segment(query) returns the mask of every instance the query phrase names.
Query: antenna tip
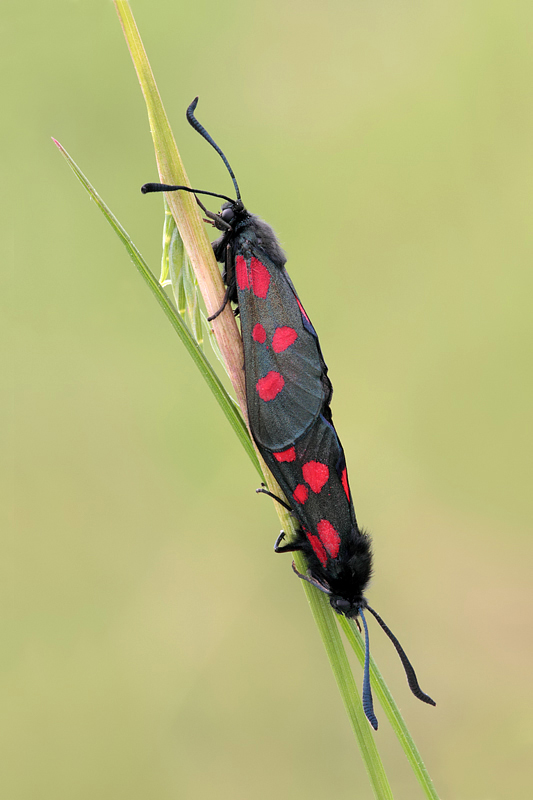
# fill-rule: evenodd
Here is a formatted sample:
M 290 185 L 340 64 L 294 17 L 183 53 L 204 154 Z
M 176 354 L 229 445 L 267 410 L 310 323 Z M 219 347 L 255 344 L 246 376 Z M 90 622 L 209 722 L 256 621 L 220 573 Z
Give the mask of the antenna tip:
M 190 104 L 188 108 L 186 113 L 187 117 L 188 117 L 193 114 L 196 108 L 198 103 L 199 97 L 197 96 Z

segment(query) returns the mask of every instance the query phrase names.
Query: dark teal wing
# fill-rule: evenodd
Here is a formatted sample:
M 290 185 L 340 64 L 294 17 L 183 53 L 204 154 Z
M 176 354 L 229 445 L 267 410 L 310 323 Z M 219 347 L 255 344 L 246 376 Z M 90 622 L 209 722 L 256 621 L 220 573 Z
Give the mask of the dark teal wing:
M 306 432 L 316 419 L 332 393 L 317 336 L 298 298 L 285 269 L 274 264 L 265 253 L 248 246 L 243 252 L 237 252 L 235 259 L 235 271 L 244 350 L 247 400 L 251 429 L 258 444 L 270 450 L 280 450 L 291 445 Z

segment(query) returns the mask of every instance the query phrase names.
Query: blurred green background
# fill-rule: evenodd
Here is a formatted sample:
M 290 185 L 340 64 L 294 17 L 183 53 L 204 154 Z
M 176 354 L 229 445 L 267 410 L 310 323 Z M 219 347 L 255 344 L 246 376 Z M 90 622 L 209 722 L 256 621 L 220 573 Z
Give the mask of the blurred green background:
M 531 612 L 533 139 L 533 6 L 524 0 L 425 2 L 177 2 L 137 0 L 132 5 L 193 186 L 230 193 L 231 183 L 217 155 L 185 124 L 185 107 L 199 93 L 198 115 L 229 156 L 248 207 L 272 223 L 289 255 L 289 272 L 318 331 L 334 387 L 333 415 L 346 452 L 358 517 L 374 536 L 376 572 L 368 598 L 400 637 L 437 709 L 412 699 L 393 648 L 374 624 L 371 645 L 443 799 L 494 800 L 528 796 L 533 741 Z M 1 796 L 10 800 L 327 798 L 367 800 L 371 792 L 318 636 L 289 560 L 272 554 L 279 522 L 269 502 L 254 495 L 258 478 L 206 387 L 115 236 L 68 169 L 49 137 L 59 138 L 116 213 L 157 273 L 160 254 L 162 200 L 139 194 L 142 182 L 158 179 L 143 101 L 112 2 L 7 3 L 2 13 L 4 86 L 2 244 L 10 278 L 3 295 L 7 441 L 3 457 L 8 494 L 1 609 Z M 422 795 L 380 709 L 377 739 L 397 799 L 411 800 Z

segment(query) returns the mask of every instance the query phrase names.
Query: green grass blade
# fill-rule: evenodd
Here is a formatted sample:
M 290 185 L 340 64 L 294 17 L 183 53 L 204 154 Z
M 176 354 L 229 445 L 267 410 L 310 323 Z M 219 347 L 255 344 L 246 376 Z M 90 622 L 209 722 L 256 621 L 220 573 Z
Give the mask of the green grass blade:
M 370 667 L 372 687 L 381 704 L 415 774 L 428 800 L 439 800 L 438 796 L 423 761 L 403 718 L 377 666 L 371 656 L 370 661 Z M 360 663 L 364 665 L 365 649 L 364 640 L 357 628 L 356 623 L 343 617 L 339 617 L 340 624 Z
M 198 284 L 193 270 L 187 255 L 185 254 L 182 270 L 183 278 L 183 283 L 186 305 L 186 319 L 188 320 L 189 326 L 199 345 L 201 346 L 203 341 L 203 333 L 201 325 Z M 174 239 L 180 235 L 176 228 Z M 175 274 L 175 269 L 172 263 L 172 267 L 173 277 Z
M 235 403 L 231 398 L 174 306 L 144 260 L 139 251 L 125 230 L 101 198 L 74 161 L 60 143 L 53 140 L 75 174 L 102 212 L 123 243 L 131 259 L 165 313 L 214 395 L 222 410 L 262 478 L 262 473 L 257 456 L 244 421 Z
M 208 340 L 215 356 L 227 373 L 227 368 L 221 353 L 216 337 L 213 332 L 211 327 L 211 323 L 208 322 L 207 317 L 204 312 L 200 310 L 200 315 L 204 333 L 204 341 Z
M 177 280 L 174 273 L 170 279 L 170 283 L 173 287 L 173 291 L 175 299 L 180 315 L 185 316 L 187 308 L 186 289 L 185 291 L 183 269 L 178 273 Z
M 168 205 L 165 200 L 164 204 L 165 214 L 163 229 L 163 250 L 161 262 L 161 275 L 159 281 L 162 286 L 171 286 L 178 312 L 185 321 L 197 342 L 203 350 L 204 331 L 198 283 L 193 269 L 185 249 L 184 244 Z
M 161 271 L 159 281 L 162 287 L 169 284 L 169 252 L 172 233 L 176 225 L 170 209 L 164 199 L 164 210 L 165 212 L 163 230 L 162 256 L 161 261 Z M 181 312 L 178 304 L 178 310 Z

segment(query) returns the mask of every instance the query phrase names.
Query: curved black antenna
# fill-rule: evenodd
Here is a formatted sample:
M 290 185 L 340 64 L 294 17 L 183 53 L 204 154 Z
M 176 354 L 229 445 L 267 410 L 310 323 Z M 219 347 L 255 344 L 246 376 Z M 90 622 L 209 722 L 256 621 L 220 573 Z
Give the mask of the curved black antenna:
M 392 642 L 402 662 L 410 689 L 415 696 L 422 701 L 431 705 L 436 706 L 435 701 L 421 690 L 417 678 L 415 671 L 406 654 L 399 642 L 392 632 L 376 611 L 367 604 L 366 607 L 371 613 Z
M 211 145 L 220 155 L 228 170 L 233 182 L 238 200 L 242 200 L 236 178 L 230 165 L 225 155 L 206 130 L 199 122 L 194 115 L 194 112 L 197 106 L 199 97 L 196 97 L 189 106 L 186 113 L 186 116 L 189 123 L 202 137 L 208 141 Z
M 359 607 L 359 614 L 363 623 L 365 638 L 365 649 L 364 672 L 363 683 L 362 702 L 364 713 L 375 731 L 378 729 L 378 721 L 374 712 L 369 671 L 370 649 L 368 628 L 362 607 Z
M 331 597 L 331 591 L 317 581 L 299 572 L 293 560 L 292 564 L 292 568 L 296 575 L 303 580 L 309 583 L 322 592 Z
M 141 191 L 143 194 L 155 192 L 164 192 L 182 190 L 195 194 L 202 194 L 216 197 L 224 199 L 233 204 L 236 202 L 232 199 L 224 195 L 202 190 L 196 190 L 189 187 L 177 185 L 171 185 L 156 183 L 146 183 L 141 187 Z

